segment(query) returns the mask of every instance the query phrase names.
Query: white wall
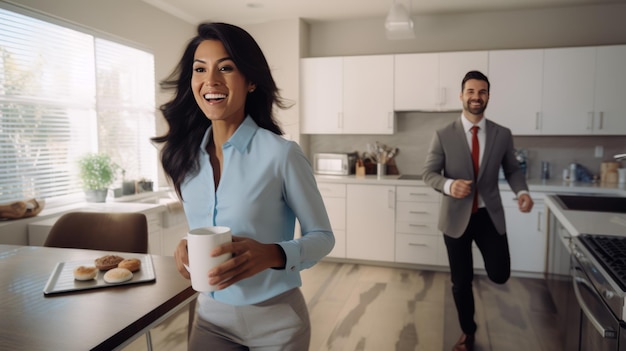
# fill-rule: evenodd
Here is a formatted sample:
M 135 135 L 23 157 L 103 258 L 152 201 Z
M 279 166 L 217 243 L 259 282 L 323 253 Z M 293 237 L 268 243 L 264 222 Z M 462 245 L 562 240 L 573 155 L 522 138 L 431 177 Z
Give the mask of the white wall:
M 384 18 L 375 18 L 359 20 L 314 23 L 310 25 L 309 48 L 309 56 L 313 57 L 428 52 L 553 47 L 626 44 L 626 4 L 566 7 L 538 10 L 508 11 L 421 16 L 412 17 L 415 24 L 416 38 L 411 40 L 386 40 L 384 28 Z
M 275 109 L 275 114 L 283 129 L 286 138 L 299 142 L 299 107 L 297 103 L 299 99 L 299 64 L 301 41 L 300 31 L 303 24 L 299 19 L 292 19 L 262 24 L 243 26 L 255 39 L 263 51 L 270 66 L 274 79 L 280 90 L 281 95 L 292 107 L 285 110 Z

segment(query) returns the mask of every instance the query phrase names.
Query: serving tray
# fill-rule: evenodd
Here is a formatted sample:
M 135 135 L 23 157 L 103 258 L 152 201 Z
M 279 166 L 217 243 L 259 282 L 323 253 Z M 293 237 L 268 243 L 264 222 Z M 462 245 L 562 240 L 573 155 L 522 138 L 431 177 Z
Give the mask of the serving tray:
M 137 258 L 141 260 L 141 269 L 133 273 L 133 279 L 119 283 L 108 283 L 104 281 L 104 277 L 105 271 L 98 271 L 96 278 L 88 281 L 81 281 L 74 279 L 73 270 L 79 266 L 95 266 L 94 260 L 88 260 L 61 262 L 57 263 L 48 280 L 43 290 L 44 295 L 102 288 L 115 286 L 142 283 L 156 280 L 151 254 L 128 254 L 117 254 L 125 258 Z

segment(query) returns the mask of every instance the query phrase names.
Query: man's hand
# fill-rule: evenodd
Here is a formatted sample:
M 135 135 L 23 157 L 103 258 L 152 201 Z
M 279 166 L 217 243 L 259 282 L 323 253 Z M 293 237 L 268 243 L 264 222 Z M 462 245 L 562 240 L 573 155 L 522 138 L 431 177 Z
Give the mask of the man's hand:
M 524 213 L 527 213 L 531 211 L 533 207 L 533 201 L 529 194 L 522 194 L 518 196 L 518 202 L 519 210 Z
M 471 180 L 458 179 L 453 181 L 450 188 L 450 196 L 460 199 L 465 197 L 469 195 L 472 191 L 471 183 L 472 185 L 473 181 Z

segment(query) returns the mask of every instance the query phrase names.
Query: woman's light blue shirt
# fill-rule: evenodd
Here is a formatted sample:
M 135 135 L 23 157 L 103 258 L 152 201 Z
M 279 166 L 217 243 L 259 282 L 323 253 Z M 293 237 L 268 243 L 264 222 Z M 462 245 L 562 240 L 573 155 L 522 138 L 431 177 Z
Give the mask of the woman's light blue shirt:
M 184 209 L 190 229 L 208 226 L 227 226 L 231 228 L 233 235 L 248 237 L 263 243 L 275 243 L 281 246 L 287 256 L 285 269 L 267 269 L 254 276 L 243 280 L 225 289 L 211 293 L 216 300 L 233 305 L 242 305 L 258 303 L 301 285 L 300 270 L 310 267 L 330 252 L 334 245 L 334 238 L 327 213 L 316 183 L 310 163 L 297 143 L 285 139 L 267 130 L 258 127 L 251 117 L 247 116 L 237 130 L 223 146 L 224 162 L 220 181 L 216 190 L 214 184 L 213 169 L 206 147 L 211 131 L 209 126 L 200 146 L 199 174 L 189 176 L 181 186 Z M 294 239 L 295 218 L 300 222 L 302 237 Z

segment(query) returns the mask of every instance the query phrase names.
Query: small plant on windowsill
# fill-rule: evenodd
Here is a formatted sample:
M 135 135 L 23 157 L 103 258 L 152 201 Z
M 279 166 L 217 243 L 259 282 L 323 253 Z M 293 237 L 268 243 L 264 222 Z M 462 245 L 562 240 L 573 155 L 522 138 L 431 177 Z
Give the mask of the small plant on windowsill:
M 117 171 L 119 166 L 113 162 L 109 155 L 98 153 L 91 153 L 85 155 L 79 159 L 80 175 L 87 202 L 105 202 L 108 191 L 108 187 L 115 181 Z

